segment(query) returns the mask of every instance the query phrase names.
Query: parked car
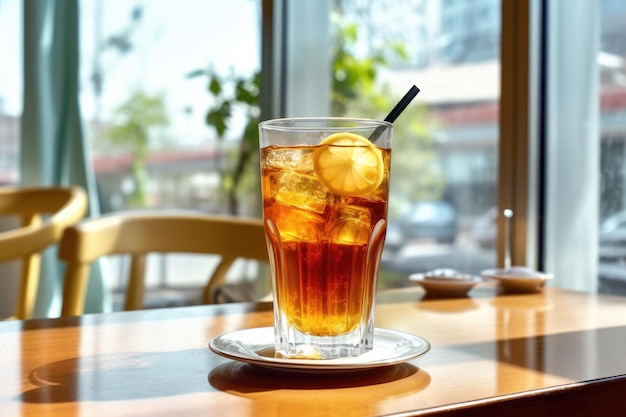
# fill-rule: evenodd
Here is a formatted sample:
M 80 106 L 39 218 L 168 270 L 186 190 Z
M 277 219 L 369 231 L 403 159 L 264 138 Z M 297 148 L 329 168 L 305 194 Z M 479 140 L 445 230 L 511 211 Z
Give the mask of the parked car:
M 384 249 L 392 253 L 396 253 L 403 247 L 406 242 L 406 240 L 400 229 L 399 225 L 394 221 L 389 221 L 387 225 L 386 236 L 385 240 Z
M 600 224 L 599 233 L 599 257 L 601 261 L 605 261 L 614 262 L 626 259 L 626 211 L 620 211 L 608 217 Z
M 613 245 L 621 246 L 626 245 L 626 211 L 620 211 L 610 216 L 601 223 L 599 231 L 600 244 Z
M 457 233 L 457 215 L 456 211 L 452 205 L 444 201 L 421 201 L 412 204 L 407 212 L 399 218 L 399 225 L 404 236 L 408 239 L 417 239 L 432 240 L 442 243 L 454 243 Z
M 497 232 L 498 210 L 496 206 L 492 206 L 475 220 L 471 229 L 471 236 L 481 249 L 494 249 L 497 237 Z

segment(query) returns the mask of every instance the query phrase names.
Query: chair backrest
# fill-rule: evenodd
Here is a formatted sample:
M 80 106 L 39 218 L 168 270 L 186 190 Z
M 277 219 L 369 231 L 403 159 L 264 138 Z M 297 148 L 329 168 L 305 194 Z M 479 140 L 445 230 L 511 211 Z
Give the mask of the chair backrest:
M 87 195 L 80 187 L 70 186 L 68 187 L 0 187 L 0 215 L 19 218 L 19 227 L 6 231 L 0 232 L 0 262 L 22 259 L 22 263 L 19 283 L 19 291 L 16 305 L 13 318 L 20 319 L 30 318 L 33 312 L 40 278 L 41 251 L 59 241 L 65 228 L 81 220 L 87 212 Z
M 66 262 L 62 316 L 83 315 L 87 284 L 91 263 L 102 256 L 125 254 L 131 255 L 131 261 L 124 310 L 139 309 L 143 307 L 145 263 L 148 253 L 187 253 L 220 255 L 222 259 L 204 287 L 204 303 L 212 303 L 213 289 L 225 282 L 227 272 L 236 259 L 241 258 L 269 262 L 262 220 L 182 212 L 149 212 L 139 211 L 118 213 L 84 221 L 66 230 L 59 246 L 59 258 Z

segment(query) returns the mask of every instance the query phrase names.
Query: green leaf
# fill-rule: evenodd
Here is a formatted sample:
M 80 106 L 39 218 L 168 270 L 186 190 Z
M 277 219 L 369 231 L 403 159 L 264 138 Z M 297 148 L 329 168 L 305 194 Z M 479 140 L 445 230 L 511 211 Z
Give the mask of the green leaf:
M 252 92 L 248 90 L 246 86 L 242 83 L 238 83 L 236 87 L 236 92 L 235 99 L 240 102 L 250 105 L 255 105 L 258 101 L 257 96 Z
M 221 109 L 216 109 L 208 112 L 205 118 L 207 125 L 212 126 L 216 131 L 219 137 L 222 138 L 227 128 L 227 125 Z
M 188 74 L 184 77 L 188 79 L 207 75 L 207 71 L 203 69 L 199 69 L 189 72 Z
M 222 90 L 222 86 L 220 80 L 215 77 L 211 77 L 209 83 L 209 90 L 213 95 L 218 96 L 221 94 Z

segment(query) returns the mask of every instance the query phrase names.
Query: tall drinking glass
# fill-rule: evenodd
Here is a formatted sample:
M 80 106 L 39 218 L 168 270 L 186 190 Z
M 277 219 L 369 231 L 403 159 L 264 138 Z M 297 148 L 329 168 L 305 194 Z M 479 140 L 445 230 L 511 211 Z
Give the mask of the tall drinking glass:
M 259 124 L 261 155 L 263 214 L 270 257 L 274 306 L 275 349 L 277 357 L 326 359 L 359 356 L 373 348 L 375 292 L 381 256 L 386 232 L 392 133 L 392 123 L 365 119 L 331 118 L 291 118 L 265 121 Z

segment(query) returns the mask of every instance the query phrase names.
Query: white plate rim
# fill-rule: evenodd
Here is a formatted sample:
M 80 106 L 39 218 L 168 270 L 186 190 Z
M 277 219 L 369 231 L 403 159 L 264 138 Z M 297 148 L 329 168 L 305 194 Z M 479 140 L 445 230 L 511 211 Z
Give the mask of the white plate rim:
M 374 333 L 374 348 L 371 355 L 367 353 L 359 357 L 324 360 L 291 359 L 270 357 L 261 355 L 255 352 L 274 347 L 274 327 L 260 327 L 239 330 L 221 334 L 213 338 L 209 344 L 210 350 L 217 354 L 226 358 L 259 366 L 289 370 L 324 371 L 354 371 L 394 365 L 409 361 L 427 353 L 431 347 L 430 343 L 422 337 L 404 332 L 389 329 L 375 328 Z M 387 351 L 389 343 L 398 346 L 402 345 L 404 349 L 395 355 L 393 351 Z M 243 341 L 258 337 L 259 343 L 248 343 Z
M 413 274 L 409 277 L 409 281 L 418 284 L 423 284 L 427 286 L 454 287 L 452 288 L 470 288 L 485 281 L 483 278 L 469 279 L 461 279 L 435 278 L 427 277 L 420 274 Z
M 422 287 L 427 293 L 439 295 L 441 296 L 446 295 L 453 297 L 457 297 L 461 295 L 465 295 L 477 285 L 485 282 L 485 278 L 476 276 L 471 276 L 471 279 L 467 278 L 462 279 L 454 278 L 438 278 L 428 277 L 423 274 L 411 274 L 409 277 L 409 281 Z
M 549 280 L 553 278 L 553 274 L 539 271 L 535 271 L 537 275 L 530 275 L 526 276 L 522 275 L 505 275 L 508 270 L 501 268 L 496 268 L 492 269 L 488 269 L 481 271 L 481 276 L 492 279 L 509 280 L 524 281 L 528 282 L 533 281 L 545 281 Z
M 426 274 L 422 273 L 414 273 L 409 275 L 409 280 L 415 282 L 424 282 L 443 283 L 447 285 L 470 285 L 468 284 L 475 285 L 485 281 L 484 277 L 472 275 L 467 275 L 463 278 L 449 277 L 444 277 L 430 276 Z

